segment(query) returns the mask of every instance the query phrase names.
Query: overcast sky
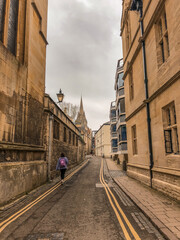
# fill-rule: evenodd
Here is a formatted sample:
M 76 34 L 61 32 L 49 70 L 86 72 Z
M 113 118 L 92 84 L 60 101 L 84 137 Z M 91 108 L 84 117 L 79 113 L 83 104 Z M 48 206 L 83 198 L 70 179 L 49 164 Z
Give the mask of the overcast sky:
M 98 130 L 101 124 L 109 120 L 110 101 L 115 100 L 115 96 L 114 85 L 117 60 L 122 57 L 122 50 L 120 34 L 120 24 L 122 5 L 121 0 L 49 0 L 48 27 L 48 40 L 49 44 L 47 48 L 46 92 L 56 101 L 56 94 L 61 88 L 65 96 L 64 101 L 79 105 L 81 96 L 82 95 L 84 108 L 89 127 L 93 130 Z

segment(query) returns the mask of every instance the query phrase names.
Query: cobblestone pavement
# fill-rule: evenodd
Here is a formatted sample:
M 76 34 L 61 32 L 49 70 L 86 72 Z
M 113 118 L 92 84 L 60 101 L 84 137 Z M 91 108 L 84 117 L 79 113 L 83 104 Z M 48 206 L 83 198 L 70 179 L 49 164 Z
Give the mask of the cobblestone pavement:
M 156 191 L 127 176 L 120 170 L 119 166 L 115 162 L 110 159 L 106 159 L 107 165 L 111 176 L 114 180 L 126 194 L 121 194 L 122 200 L 127 194 L 133 201 L 143 212 L 151 221 L 162 233 L 168 239 L 173 240 L 180 239 L 180 204 L 179 204 L 166 196 Z M 141 228 L 147 228 L 146 223 L 142 224 L 142 221 L 144 218 L 142 214 L 135 213 L 131 215 L 138 223 Z M 126 204 L 131 205 L 133 203 L 125 200 Z M 148 226 L 149 231 L 151 231 L 151 227 Z

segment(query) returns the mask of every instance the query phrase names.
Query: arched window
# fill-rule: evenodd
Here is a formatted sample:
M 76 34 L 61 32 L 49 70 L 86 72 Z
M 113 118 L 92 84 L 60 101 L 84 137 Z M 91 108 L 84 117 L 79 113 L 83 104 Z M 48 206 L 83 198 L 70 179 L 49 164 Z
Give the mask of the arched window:
M 15 56 L 16 52 L 17 35 L 18 14 L 19 0 L 10 0 L 9 16 L 8 29 L 8 38 L 7 47 Z

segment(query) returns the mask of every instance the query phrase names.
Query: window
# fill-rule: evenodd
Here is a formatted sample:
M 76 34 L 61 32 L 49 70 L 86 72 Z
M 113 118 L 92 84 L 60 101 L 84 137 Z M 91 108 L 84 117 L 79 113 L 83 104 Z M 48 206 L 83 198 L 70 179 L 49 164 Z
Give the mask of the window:
M 175 154 L 179 154 L 179 145 L 178 134 L 176 118 L 176 113 L 174 101 L 163 108 L 163 124 L 164 132 L 165 150 L 166 154 L 174 153 Z
M 116 132 L 116 124 L 113 124 L 111 127 L 111 132 Z
M 73 134 L 73 145 L 75 145 L 75 134 Z
M 157 30 L 156 28 L 157 36 L 157 41 L 158 61 L 159 65 L 160 65 L 166 61 L 166 60 L 169 56 L 170 55 L 169 46 L 168 29 L 167 22 L 166 13 L 164 9 L 158 21 L 157 22 Z
M 131 42 L 130 31 L 129 17 L 128 16 L 125 26 L 126 41 L 126 51 L 128 52 Z
M 111 110 L 111 118 L 115 118 L 116 116 L 116 110 Z
M 125 113 L 125 98 L 121 98 L 119 101 L 118 110 L 118 115 Z
M 124 94 L 124 88 L 121 88 L 119 91 L 119 96 L 123 96 Z
M 59 140 L 59 123 L 55 120 L 54 119 L 53 130 L 53 138 Z
M 125 122 L 126 115 L 121 115 L 120 118 L 120 122 Z
M 133 100 L 134 96 L 134 86 L 133 79 L 132 68 L 129 73 L 129 95 L 130 101 Z
M 122 78 L 123 78 L 123 73 L 119 73 L 118 76 L 118 88 L 123 87 L 124 86 L 124 82 Z
M 19 0 L 10 0 L 9 18 L 8 29 L 8 40 L 7 47 L 15 56 L 16 52 L 16 48 L 17 32 L 18 15 Z
M 76 137 L 76 146 L 78 146 L 78 137 Z
M 6 0 L 0 0 L 0 41 L 3 41 L 3 36 L 4 28 L 4 24 L 5 10 Z
M 69 144 L 71 144 L 71 131 L 69 131 Z
M 8 21 L 7 42 L 7 47 L 15 56 L 16 54 L 17 36 L 18 15 L 19 4 L 19 0 L 10 0 L 10 2 L 7 14 L 9 17 Z M 4 0 L 0 0 L 0 41 L 4 42 L 3 41 L 3 39 L 4 29 L 5 19 L 6 3 L 8 3 L 8 1 Z
M 136 129 L 136 125 L 135 125 L 133 126 L 132 127 L 132 141 L 133 151 L 133 155 L 137 154 L 138 153 L 137 148 L 137 138 Z
M 65 143 L 66 141 L 66 137 L 67 139 L 66 132 L 66 127 L 64 127 L 64 138 L 63 139 Z
M 122 125 L 121 127 L 120 125 L 120 137 L 121 135 L 120 140 L 121 141 L 126 141 L 127 139 L 126 129 L 126 125 Z
M 117 139 L 112 139 L 112 148 L 116 148 L 117 146 Z

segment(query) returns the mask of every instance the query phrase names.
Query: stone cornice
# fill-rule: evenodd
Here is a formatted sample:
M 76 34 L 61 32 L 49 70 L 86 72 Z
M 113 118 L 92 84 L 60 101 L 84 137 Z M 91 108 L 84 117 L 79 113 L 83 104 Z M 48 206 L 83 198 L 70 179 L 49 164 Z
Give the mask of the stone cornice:
M 44 152 L 45 150 L 46 149 L 42 146 L 33 145 L 29 144 L 24 144 L 16 143 L 6 142 L 0 141 L 0 149 L 6 150 L 10 150 L 25 151 L 41 152 Z

